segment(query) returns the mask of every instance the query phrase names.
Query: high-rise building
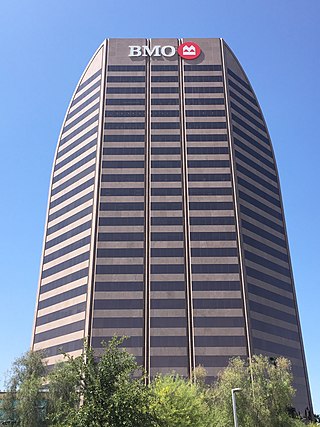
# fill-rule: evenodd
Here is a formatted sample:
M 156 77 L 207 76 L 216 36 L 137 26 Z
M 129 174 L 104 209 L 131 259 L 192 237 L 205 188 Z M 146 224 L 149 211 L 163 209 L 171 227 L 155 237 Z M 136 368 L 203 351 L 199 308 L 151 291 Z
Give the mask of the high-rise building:
M 94 55 L 77 85 L 63 124 L 54 161 L 49 199 L 32 348 L 45 350 L 48 367 L 62 358 L 61 350 L 75 356 L 81 353 L 85 336 L 98 352 L 102 342 L 115 335 L 131 337 L 124 344 L 151 376 L 158 372 L 174 371 L 187 376 L 199 363 L 206 368 L 209 380 L 213 380 L 232 356 L 249 357 L 255 353 L 274 357 L 282 355 L 292 360 L 297 409 L 312 408 L 276 163 L 268 131 L 254 92 L 240 64 L 224 41 L 219 39 L 112 39 L 104 42 Z

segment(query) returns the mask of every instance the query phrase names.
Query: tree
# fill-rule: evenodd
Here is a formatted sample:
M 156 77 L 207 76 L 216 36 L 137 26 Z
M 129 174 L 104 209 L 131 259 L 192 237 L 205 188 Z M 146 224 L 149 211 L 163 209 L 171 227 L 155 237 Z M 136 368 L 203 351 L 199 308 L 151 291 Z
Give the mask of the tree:
M 42 361 L 43 354 L 29 351 L 16 360 L 13 364 L 11 373 L 9 379 L 5 385 L 6 389 L 6 393 L 4 397 L 2 408 L 5 420 L 9 423 L 18 425 L 22 427 L 39 427 L 46 426 L 45 415 L 45 402 L 43 388 L 43 380 L 45 373 L 45 366 Z
M 214 421 L 213 425 L 219 427 L 229 427 L 233 422 L 233 416 L 231 400 L 231 392 L 232 388 L 241 388 L 241 391 L 237 393 L 237 410 L 239 425 L 249 427 L 287 427 L 299 425 L 299 421 L 291 418 L 287 410 L 291 405 L 294 394 L 294 390 L 292 386 L 291 364 L 287 359 L 281 358 L 276 359 L 274 363 L 270 363 L 269 358 L 264 356 L 253 356 L 250 366 L 242 359 L 238 358 L 232 359 L 227 368 L 221 372 L 216 383 L 212 389 L 210 397 L 214 413 Z
M 205 390 L 190 381 L 178 375 L 172 374 L 164 376 L 160 375 L 155 378 L 151 385 L 152 399 L 151 409 L 154 413 L 160 426 L 167 427 L 205 427 L 210 426 L 210 408 L 206 403 L 205 394 Z
M 119 348 L 123 340 L 114 338 L 106 345 L 100 358 L 96 359 L 93 351 L 89 346 L 85 346 L 84 354 L 78 358 L 68 358 L 49 375 L 48 382 L 48 405 L 50 409 L 48 416 L 51 424 L 55 426 L 82 427 L 108 426 L 117 427 L 151 427 L 156 424 L 149 410 L 150 394 L 142 378 L 133 378 L 139 369 L 133 356 Z M 64 392 L 59 398 L 59 390 Z

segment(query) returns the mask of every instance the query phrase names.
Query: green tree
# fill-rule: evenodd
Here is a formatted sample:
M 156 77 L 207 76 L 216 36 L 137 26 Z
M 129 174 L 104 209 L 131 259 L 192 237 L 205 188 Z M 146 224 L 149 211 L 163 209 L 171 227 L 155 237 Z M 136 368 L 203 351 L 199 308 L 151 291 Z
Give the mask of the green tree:
M 52 426 L 85 427 L 107 426 L 118 427 L 151 427 L 155 424 L 154 419 L 151 415 L 149 409 L 150 394 L 148 389 L 144 384 L 144 378 L 133 378 L 138 371 L 138 367 L 133 356 L 119 348 L 123 340 L 114 338 L 105 348 L 99 359 L 97 360 L 92 349 L 86 346 L 83 356 L 75 359 L 69 357 L 48 376 L 48 405 L 50 409 L 48 416 Z M 60 397 L 59 390 L 63 390 Z
M 249 366 L 243 359 L 237 358 L 233 359 L 225 370 L 221 372 L 216 383 L 211 391 L 210 396 L 214 413 L 214 421 L 213 425 L 219 427 L 228 427 L 233 425 L 233 415 L 231 397 L 231 392 L 232 388 L 241 388 L 241 390 L 236 396 L 239 425 L 245 427 L 287 427 L 299 425 L 299 421 L 290 417 L 288 413 L 287 408 L 291 406 L 293 397 L 295 392 L 292 386 L 292 378 L 290 361 L 284 358 L 278 358 L 272 364 L 267 356 L 254 356 Z
M 22 427 L 39 427 L 46 426 L 45 413 L 45 403 L 43 386 L 45 371 L 45 366 L 42 361 L 43 354 L 30 351 L 14 361 L 9 379 L 5 384 L 6 392 L 3 402 L 2 409 L 5 419 L 9 423 L 14 423 Z
M 151 385 L 152 398 L 151 409 L 154 413 L 161 427 L 205 427 L 210 426 L 210 409 L 206 402 L 205 395 L 207 391 L 200 386 L 178 375 L 171 374 L 164 376 L 160 375 L 155 378 Z

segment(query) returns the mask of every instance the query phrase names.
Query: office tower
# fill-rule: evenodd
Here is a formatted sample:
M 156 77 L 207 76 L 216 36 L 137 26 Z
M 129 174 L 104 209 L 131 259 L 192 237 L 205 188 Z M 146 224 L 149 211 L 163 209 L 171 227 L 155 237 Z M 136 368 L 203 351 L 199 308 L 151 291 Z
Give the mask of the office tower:
M 101 341 L 116 335 L 127 335 L 126 347 L 153 377 L 158 372 L 174 371 L 187 376 L 196 365 L 204 365 L 210 382 L 233 356 L 249 357 L 255 353 L 274 357 L 282 355 L 292 360 L 295 385 L 297 389 L 296 406 L 300 411 L 311 406 L 311 402 L 276 164 L 267 128 L 255 95 L 241 66 L 225 42 L 219 39 L 113 39 L 104 42 L 93 57 L 81 78 L 70 103 L 61 131 L 53 167 L 33 342 L 33 350 L 45 349 L 48 367 L 62 358 L 61 349 L 73 355 L 81 354 L 84 337 L 99 352 Z

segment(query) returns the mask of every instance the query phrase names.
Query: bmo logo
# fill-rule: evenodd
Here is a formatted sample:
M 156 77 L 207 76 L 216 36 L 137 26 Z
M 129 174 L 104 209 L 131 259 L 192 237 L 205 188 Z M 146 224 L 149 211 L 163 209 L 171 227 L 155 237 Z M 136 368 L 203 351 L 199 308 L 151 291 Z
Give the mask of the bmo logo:
M 160 56 L 169 57 L 173 57 L 177 53 L 183 58 L 187 60 L 192 60 L 198 58 L 201 52 L 199 45 L 193 42 L 185 42 L 177 48 L 173 46 L 168 45 L 164 46 L 157 45 L 150 48 L 147 46 L 139 46 L 135 45 L 133 46 L 129 46 L 129 57 L 141 57 L 139 56 L 147 57 L 145 56 L 154 57 L 162 57 Z

